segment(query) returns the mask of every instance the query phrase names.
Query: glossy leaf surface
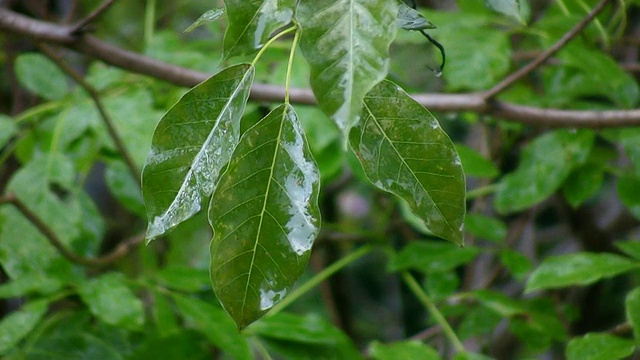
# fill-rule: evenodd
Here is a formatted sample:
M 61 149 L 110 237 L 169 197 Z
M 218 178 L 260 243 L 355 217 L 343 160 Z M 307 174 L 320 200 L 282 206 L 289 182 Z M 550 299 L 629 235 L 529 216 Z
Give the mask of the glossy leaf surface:
M 203 25 L 209 22 L 212 22 L 216 20 L 224 14 L 224 9 L 213 9 L 207 11 L 200 16 L 197 20 L 184 30 L 185 33 L 192 31 L 198 27 Z
M 545 258 L 543 262 L 533 273 L 529 279 L 526 288 L 527 292 L 536 290 L 561 287 L 575 285 L 586 285 L 592 283 L 601 279 L 611 277 L 638 267 L 637 264 L 621 256 L 609 254 L 578 253 Z
M 461 164 L 452 142 L 429 111 L 412 99 L 401 89 L 391 81 L 383 81 L 367 94 L 361 115 L 362 121 L 354 128 L 350 135 L 350 143 L 372 183 L 379 188 L 392 193 L 407 201 L 412 211 L 422 219 L 429 230 L 435 235 L 458 244 L 463 244 L 462 231 L 465 212 L 465 180 Z
M 635 345 L 633 341 L 608 334 L 590 333 L 584 336 L 575 338 L 570 341 L 566 350 L 566 356 L 567 360 L 610 360 L 625 359 L 632 355 L 635 349 Z
M 520 0 L 487 0 L 486 3 L 489 8 L 495 11 L 503 14 L 507 16 L 511 17 L 524 24 L 525 22 L 521 15 L 520 6 Z
M 311 86 L 321 109 L 334 120 L 347 138 L 351 127 L 357 123 L 365 94 L 386 76 L 389 60 L 388 47 L 395 37 L 397 29 L 395 23 L 398 9 L 396 1 L 376 0 L 303 0 L 298 7 L 297 19 L 302 29 L 301 49 L 311 68 Z
M 318 232 L 320 216 L 317 204 L 320 176 L 293 108 L 282 104 L 244 134 L 212 198 L 209 213 L 210 222 L 214 230 L 214 235 L 211 245 L 211 277 L 215 293 L 223 306 L 241 328 L 254 321 L 283 298 L 305 268 L 313 242 Z
M 157 126 L 153 137 L 152 146 L 143 171 L 142 189 L 149 222 L 147 233 L 148 241 L 159 236 L 192 216 L 200 210 L 202 200 L 212 194 L 220 173 L 227 163 L 239 139 L 240 133 L 240 120 L 247 101 L 254 74 L 253 66 L 246 64 L 239 64 L 223 70 L 189 91 L 170 109 Z
M 293 16 L 296 0 L 224 0 L 229 24 L 225 34 L 224 43 L 224 58 L 232 56 L 252 53 L 263 46 L 274 31 L 290 22 Z
M 405 4 L 406 3 L 400 2 L 397 19 L 398 28 L 399 27 L 405 30 L 418 30 L 433 29 L 437 27 L 427 20 L 421 13 Z

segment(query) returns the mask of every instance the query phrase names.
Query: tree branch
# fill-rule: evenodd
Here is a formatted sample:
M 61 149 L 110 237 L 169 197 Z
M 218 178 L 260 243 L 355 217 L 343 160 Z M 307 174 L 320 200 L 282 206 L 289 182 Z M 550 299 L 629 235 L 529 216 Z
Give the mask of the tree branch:
M 75 36 L 72 32 L 73 28 L 33 19 L 0 7 L 0 30 L 31 37 L 36 40 L 65 46 L 114 66 L 136 73 L 143 74 L 181 86 L 191 87 L 207 79 L 211 75 L 165 63 L 106 43 L 90 35 Z M 469 111 L 501 118 L 509 121 L 544 127 L 599 128 L 634 126 L 640 125 L 640 109 L 628 110 L 592 111 L 547 109 L 518 105 L 495 100 L 488 101 L 484 92 L 465 94 L 413 94 L 412 97 L 430 110 L 444 112 L 454 112 Z M 283 86 L 255 83 L 252 88 L 251 99 L 255 101 L 278 102 L 284 99 L 285 90 Z M 290 102 L 300 104 L 315 104 L 315 99 L 310 89 L 291 88 L 290 93 Z
M 20 199 L 13 194 L 8 194 L 0 199 L 0 204 L 11 204 L 41 232 L 53 246 L 57 249 L 60 254 L 71 262 L 86 266 L 95 267 L 103 267 L 112 263 L 129 253 L 134 248 L 141 244 L 145 240 L 145 235 L 143 234 L 132 237 L 122 242 L 113 250 L 109 253 L 100 257 L 85 257 L 77 254 L 69 250 L 58 237 L 56 233 L 34 212 L 29 209 Z
M 83 32 L 86 28 L 88 24 L 103 14 L 116 0 L 105 0 L 102 4 L 98 6 L 95 10 L 86 17 L 77 23 L 73 28 L 72 32 L 75 34 Z

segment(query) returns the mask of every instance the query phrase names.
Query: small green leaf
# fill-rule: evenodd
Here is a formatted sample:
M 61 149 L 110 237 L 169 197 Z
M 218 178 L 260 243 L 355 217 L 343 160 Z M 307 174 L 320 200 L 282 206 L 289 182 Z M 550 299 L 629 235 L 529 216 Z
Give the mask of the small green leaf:
M 128 167 L 122 161 L 113 161 L 107 165 L 105 172 L 105 181 L 111 193 L 119 200 L 122 205 L 137 215 L 144 216 L 145 214 L 145 209 L 140 186 L 133 177 Z
M 370 344 L 369 351 L 373 359 L 380 360 L 412 359 L 431 360 L 437 360 L 441 359 L 437 351 L 430 347 L 418 341 L 410 340 L 385 344 L 375 341 Z
M 177 359 L 200 360 L 206 360 L 212 358 L 210 350 L 202 345 L 201 339 L 203 335 L 195 331 L 186 331 L 178 330 L 164 336 L 150 336 L 141 344 L 137 347 L 133 353 L 126 357 L 127 360 L 173 360 Z
M 209 273 L 207 270 L 176 266 L 172 266 L 161 269 L 156 275 L 158 281 L 162 284 L 172 289 L 188 292 L 197 292 L 207 288 L 210 284 Z
M 527 273 L 531 270 L 532 264 L 530 260 L 525 256 L 519 252 L 509 249 L 505 249 L 500 252 L 500 258 L 502 263 L 517 280 L 523 280 Z
M 213 9 L 207 11 L 201 15 L 198 19 L 183 31 L 183 32 L 187 33 L 192 31 L 198 27 L 210 22 L 214 21 L 224 14 L 224 9 Z
M 495 11 L 510 17 L 518 21 L 522 24 L 526 23 L 525 22 L 521 15 L 520 6 L 520 0 L 486 0 L 487 7 Z
M 640 177 L 626 175 L 618 178 L 617 186 L 617 190 L 618 194 L 624 205 L 628 208 L 632 215 L 639 219 L 640 219 Z
M 362 120 L 353 130 L 350 135 L 351 145 L 371 182 L 379 188 L 392 193 L 408 202 L 412 211 L 422 219 L 429 230 L 435 235 L 458 244 L 463 244 L 462 230 L 465 211 L 465 180 L 460 160 L 450 139 L 430 113 L 395 84 L 389 81 L 383 81 L 367 94 L 361 116 Z
M 640 241 L 636 240 L 632 240 L 628 241 L 618 241 L 613 244 L 621 250 L 621 251 L 630 256 L 636 260 L 640 260 Z
M 399 6 L 398 13 L 396 21 L 398 26 L 399 27 L 405 30 L 414 30 L 435 29 L 436 27 L 419 12 L 417 10 L 410 7 L 404 3 L 400 3 Z
M 288 24 L 292 20 L 296 0 L 224 0 L 229 25 L 226 31 L 224 41 L 224 57 L 227 58 L 233 56 L 253 53 L 264 45 L 275 30 Z
M 72 331 L 66 331 L 62 334 L 56 334 L 40 338 L 32 345 L 27 349 L 28 359 L 65 360 L 82 360 L 89 359 L 112 360 L 123 360 L 123 354 L 111 344 L 107 343 L 105 339 L 89 333 L 75 329 Z
M 60 289 L 64 285 L 61 279 L 48 276 L 40 272 L 35 272 L 33 273 L 28 273 L 12 281 L 0 285 L 0 298 L 13 298 L 22 297 L 33 293 L 48 294 L 52 293 Z
M 426 272 L 442 272 L 451 271 L 457 267 L 467 263 L 476 257 L 480 250 L 473 247 L 466 247 L 462 248 L 446 242 L 438 241 L 414 241 L 406 246 L 391 259 L 388 265 L 390 270 L 395 272 L 410 269 L 420 270 Z
M 494 331 L 502 319 L 502 316 L 494 311 L 482 306 L 471 308 L 465 315 L 457 330 L 457 332 L 462 340 L 464 340 L 478 335 L 489 334 Z
M 584 336 L 573 338 L 568 344 L 566 351 L 567 360 L 614 360 L 626 358 L 634 353 L 635 347 L 634 341 L 607 334 L 590 333 Z
M 142 190 L 149 221 L 147 236 L 148 241 L 161 235 L 192 216 L 200 210 L 202 200 L 210 196 L 214 189 L 220 173 L 228 161 L 239 140 L 241 117 L 248 98 L 254 74 L 254 68 L 248 64 L 241 64 L 224 69 L 188 92 L 170 109 L 157 126 L 153 136 L 152 147 L 143 170 Z
M 21 85 L 36 95 L 48 100 L 54 100 L 62 98 L 69 90 L 69 86 L 66 76 L 58 67 L 55 63 L 43 55 L 36 53 L 26 53 L 17 57 L 15 64 L 15 70 L 16 76 Z
M 307 144 L 296 114 L 290 105 L 284 104 L 275 109 L 243 135 L 226 171 L 222 176 L 210 203 L 209 218 L 215 233 L 211 243 L 211 277 L 214 290 L 222 305 L 241 328 L 253 322 L 283 298 L 303 271 L 309 258 L 311 248 L 319 229 L 320 214 L 317 203 L 320 176 Z
M 218 347 L 236 359 L 241 360 L 250 360 L 252 358 L 248 344 L 244 337 L 240 335 L 231 319 L 220 308 L 207 303 L 201 300 L 187 297 L 174 293 L 172 297 L 177 307 L 184 317 L 191 322 L 196 324 L 199 330 L 208 338 L 210 342 Z
M 153 300 L 152 315 L 155 322 L 156 328 L 160 336 L 165 336 L 182 330 L 180 325 L 179 325 L 177 317 L 172 306 L 165 295 L 158 291 L 153 291 Z
M 133 330 L 140 329 L 144 322 L 144 308 L 142 303 L 133 293 L 126 284 L 126 278 L 118 273 L 109 273 L 107 274 L 81 283 L 78 287 L 78 292 L 81 298 L 88 306 L 92 314 L 106 323 L 112 325 L 122 327 Z
M 426 289 L 428 293 L 434 301 L 444 299 L 453 294 L 460 286 L 460 279 L 457 273 L 447 270 L 449 271 L 430 271 L 426 280 Z
M 507 234 L 507 227 L 503 222 L 495 218 L 476 213 L 466 214 L 464 225 L 465 223 L 465 230 L 476 237 L 493 242 L 503 242 Z
M 566 130 L 557 130 L 545 134 L 537 138 L 527 145 L 523 151 L 520 164 L 516 170 L 503 178 L 499 184 L 494 205 L 499 212 L 504 214 L 523 210 L 545 199 L 559 189 L 574 167 L 583 164 L 586 160 L 594 141 L 594 133 L 590 131 L 582 131 L 574 132 Z
M 527 283 L 526 292 L 538 290 L 576 285 L 587 285 L 604 278 L 608 278 L 628 271 L 639 266 L 637 264 L 623 257 L 612 254 L 577 253 L 558 256 L 548 257 L 543 262 L 532 274 Z
M 499 175 L 499 169 L 489 160 L 476 151 L 466 146 L 459 144 L 455 144 L 456 151 L 459 155 L 465 175 L 484 178 L 492 178 Z
M 38 300 L 26 304 L 21 309 L 6 316 L 0 321 L 0 355 L 4 354 L 9 350 L 13 349 L 27 334 L 31 332 L 46 313 L 48 306 L 48 301 L 44 300 Z
M 2 114 L 0 114 L 0 149 L 3 149 L 12 137 L 17 133 L 18 129 L 16 125 L 14 120 L 10 117 Z
M 386 76 L 389 64 L 389 47 L 395 36 L 397 29 L 395 22 L 398 12 L 397 2 L 386 0 L 317 0 L 300 2 L 297 9 L 297 19 L 302 30 L 301 49 L 311 68 L 311 86 L 321 109 L 334 120 L 343 133 L 346 142 L 350 129 L 358 122 L 363 100 L 368 91 Z
M 636 288 L 628 293 L 625 301 L 626 315 L 629 322 L 632 326 L 636 340 L 640 340 L 640 288 Z
M 577 208 L 579 206 L 592 196 L 601 188 L 604 178 L 604 167 L 599 166 L 592 164 L 587 164 L 578 168 L 574 169 L 565 181 L 562 188 L 564 197 L 573 208 Z

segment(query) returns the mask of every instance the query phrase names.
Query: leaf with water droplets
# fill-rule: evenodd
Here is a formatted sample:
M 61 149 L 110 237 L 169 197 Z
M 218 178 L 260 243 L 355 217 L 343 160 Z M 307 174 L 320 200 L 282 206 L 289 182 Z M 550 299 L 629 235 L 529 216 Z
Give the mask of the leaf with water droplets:
M 313 242 L 318 232 L 320 215 L 317 203 L 320 176 L 293 108 L 285 104 L 275 109 L 243 135 L 225 173 L 221 176 L 219 184 L 212 198 L 209 210 L 209 219 L 214 231 L 211 247 L 211 277 L 213 288 L 221 304 L 241 329 L 256 320 L 282 299 L 305 268 Z
M 453 144 L 431 113 L 410 97 L 394 83 L 385 80 L 372 89 L 365 97 L 361 115 L 362 121 L 351 131 L 350 142 L 368 177 L 377 187 L 394 194 L 407 201 L 411 209 L 424 223 L 433 234 L 458 244 L 463 244 L 462 232 L 465 209 L 465 181 L 462 166 Z
M 201 208 L 202 200 L 210 196 L 214 189 L 221 171 L 228 162 L 239 140 L 240 134 L 240 122 L 249 94 L 254 75 L 254 67 L 248 64 L 239 64 L 223 70 L 187 92 L 163 117 L 155 130 L 150 151 L 143 170 L 142 183 L 142 190 L 149 221 L 146 237 L 149 241 L 161 235 L 197 213 Z
M 364 96 L 372 87 L 386 76 L 389 62 L 389 46 L 395 37 L 397 29 L 395 22 L 398 12 L 397 2 L 386 0 L 320 0 L 316 1 L 301 1 L 298 7 L 297 18 L 302 30 L 301 49 L 311 68 L 311 86 L 321 109 L 335 121 L 347 138 L 350 129 L 357 123 Z

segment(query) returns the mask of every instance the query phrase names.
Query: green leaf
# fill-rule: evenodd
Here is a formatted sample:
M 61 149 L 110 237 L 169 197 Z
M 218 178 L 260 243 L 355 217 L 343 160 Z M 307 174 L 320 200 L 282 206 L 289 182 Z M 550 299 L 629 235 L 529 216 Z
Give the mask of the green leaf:
M 574 285 L 587 285 L 604 278 L 608 278 L 628 271 L 637 267 L 637 264 L 623 257 L 612 254 L 577 253 L 558 256 L 548 257 L 542 263 L 533 273 L 529 279 L 526 286 L 526 292 L 545 289 L 562 287 Z
M 187 33 L 192 31 L 198 27 L 210 22 L 214 21 L 224 14 L 224 9 L 213 9 L 207 11 L 201 15 L 198 19 L 183 31 L 183 32 Z
M 140 329 L 144 322 L 144 308 L 142 303 L 133 293 L 126 284 L 126 278 L 118 273 L 106 273 L 108 274 L 81 283 L 78 287 L 78 293 L 80 297 L 87 305 L 92 314 L 106 323 L 112 325 L 134 330 Z
M 482 306 L 478 306 L 466 312 L 465 316 L 459 326 L 457 332 L 462 340 L 464 340 L 478 335 L 489 334 L 494 331 L 502 319 L 502 316 L 494 311 Z
M 160 336 L 167 336 L 170 334 L 181 331 L 181 325 L 179 325 L 178 320 L 172 305 L 164 294 L 158 291 L 153 291 L 153 303 L 152 314 L 156 327 L 157 331 Z
M 545 134 L 537 138 L 527 145 L 522 153 L 521 162 L 516 170 L 503 178 L 499 184 L 494 205 L 499 212 L 505 214 L 522 210 L 542 201 L 559 189 L 574 167 L 580 165 L 586 161 L 594 140 L 594 135 L 592 131 L 582 131 L 574 132 L 567 130 L 557 130 Z
M 16 125 L 14 120 L 10 117 L 2 114 L 0 114 L 0 149 L 3 149 L 12 137 L 17 133 L 18 129 Z
M 200 210 L 202 200 L 210 196 L 216 185 L 219 175 L 229 160 L 240 136 L 240 120 L 247 101 L 254 74 L 254 68 L 248 64 L 241 64 L 224 69 L 188 92 L 173 106 L 161 120 L 154 133 L 151 150 L 143 170 L 142 190 L 149 221 L 147 236 L 148 241 L 161 235 L 192 216 Z
M 209 210 L 209 219 L 215 233 L 211 243 L 211 277 L 214 290 L 222 305 L 241 328 L 253 322 L 283 298 L 303 271 L 309 258 L 310 250 L 319 230 L 320 213 L 317 204 L 320 176 L 307 144 L 295 111 L 287 103 L 275 109 L 244 134 L 212 198 Z
M 573 338 L 568 344 L 566 351 L 567 360 L 614 360 L 626 358 L 634 353 L 635 347 L 634 341 L 607 334 L 590 333 L 584 336 Z
M 183 315 L 187 319 L 191 322 L 196 324 L 199 330 L 208 338 L 210 342 L 238 360 L 248 360 L 252 359 L 251 353 L 247 341 L 239 333 L 231 319 L 226 315 L 222 309 L 195 298 L 190 298 L 173 293 L 172 296 L 178 309 Z
M 399 27 L 405 30 L 415 30 L 433 29 L 437 28 L 421 14 L 421 13 L 402 2 L 399 6 L 396 22 Z
M 564 183 L 562 188 L 564 197 L 573 208 L 577 208 L 579 206 L 592 196 L 601 188 L 604 178 L 604 167 L 593 164 L 588 164 L 573 170 Z
M 463 244 L 462 230 L 465 211 L 465 180 L 460 160 L 451 141 L 433 116 L 423 107 L 392 82 L 383 81 L 367 94 L 362 112 L 362 121 L 354 128 L 350 135 L 350 142 L 368 177 L 375 186 L 396 195 L 408 202 L 412 211 L 422 219 L 429 230 L 435 235 L 458 244 Z
M 145 214 L 145 209 L 140 186 L 133 177 L 129 169 L 123 161 L 113 161 L 107 165 L 105 172 L 105 181 L 110 191 L 118 200 L 123 206 L 137 215 L 144 216 Z
M 634 176 L 626 175 L 618 178 L 617 187 L 617 191 L 620 198 L 624 205 L 628 208 L 632 215 L 639 219 L 640 219 L 640 178 Z
M 15 61 L 15 73 L 20 84 L 34 94 L 48 100 L 54 100 L 62 98 L 69 90 L 69 86 L 65 74 L 60 70 L 56 64 L 45 56 L 37 53 L 26 53 L 17 57 Z
M 460 278 L 454 271 L 433 271 L 428 274 L 426 281 L 426 289 L 433 300 L 436 301 L 446 298 L 455 292 L 460 287 Z
M 228 27 L 225 34 L 224 43 L 224 57 L 228 58 L 232 56 L 252 53 L 263 46 L 275 30 L 288 24 L 292 19 L 296 0 L 224 0 L 228 21 Z
M 35 272 L 33 273 L 28 273 L 16 279 L 1 285 L 0 286 L 0 298 L 11 298 L 22 297 L 33 293 L 48 294 L 52 293 L 60 289 L 64 285 L 61 279 L 60 279 L 46 275 L 40 272 Z
M 472 247 L 466 247 L 462 248 L 446 242 L 426 241 L 414 241 L 406 246 L 391 259 L 388 265 L 390 271 L 400 271 L 410 269 L 420 270 L 426 272 L 442 272 L 451 271 L 457 267 L 467 263 L 476 257 L 480 250 Z
M 623 252 L 636 260 L 640 260 L 640 241 L 636 240 L 631 240 L 629 241 L 617 241 L 613 244 L 617 247 Z
M 197 292 L 207 288 L 210 284 L 209 273 L 207 270 L 176 266 L 172 266 L 161 269 L 156 275 L 158 281 L 162 284 L 172 289 L 188 292 Z
M 83 360 L 89 359 L 112 360 L 122 360 L 124 355 L 101 337 L 83 331 L 81 332 L 77 331 L 58 334 L 41 338 L 34 344 L 27 349 L 28 360 Z
M 505 15 L 513 18 L 522 24 L 526 21 L 522 18 L 520 8 L 520 0 L 486 0 L 487 7 L 495 11 Z
M 373 87 L 386 76 L 389 64 L 389 47 L 395 36 L 397 29 L 395 22 L 398 13 L 397 2 L 386 0 L 309 0 L 300 2 L 297 11 L 297 19 L 302 30 L 301 49 L 311 68 L 311 86 L 321 109 L 334 120 L 343 133 L 346 141 L 350 130 L 358 121 L 364 97 Z
M 370 344 L 369 351 L 373 359 L 380 360 L 412 359 L 431 360 L 437 360 L 441 359 L 437 351 L 427 345 L 417 341 L 410 340 L 385 344 L 375 341 Z
M 466 146 L 459 144 L 455 144 L 456 151 L 458 153 L 466 176 L 470 176 L 486 178 L 492 178 L 499 175 L 499 169 L 489 160 L 476 151 Z
M 503 242 L 507 234 L 507 227 L 503 222 L 495 218 L 476 213 L 466 214 L 464 225 L 465 223 L 465 230 L 476 237 L 493 242 Z
M 627 294 L 625 302 L 626 316 L 629 322 L 632 326 L 636 340 L 640 340 L 640 288 L 636 288 Z
M 44 300 L 38 300 L 26 304 L 19 310 L 11 313 L 3 318 L 0 322 L 0 355 L 4 354 L 9 350 L 13 349 L 24 337 L 32 331 L 46 313 L 48 306 L 48 301 Z
M 212 358 L 210 350 L 203 346 L 201 340 L 202 334 L 192 331 L 179 331 L 163 336 L 151 336 L 144 341 L 131 355 L 126 357 L 127 360 L 173 360 L 178 359 L 201 360 L 206 360 Z
M 525 256 L 519 252 L 509 249 L 505 249 L 500 252 L 500 258 L 502 263 L 517 280 L 523 280 L 526 275 L 532 268 L 532 264 L 530 260 Z

